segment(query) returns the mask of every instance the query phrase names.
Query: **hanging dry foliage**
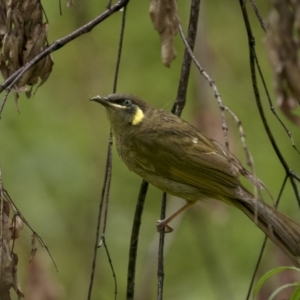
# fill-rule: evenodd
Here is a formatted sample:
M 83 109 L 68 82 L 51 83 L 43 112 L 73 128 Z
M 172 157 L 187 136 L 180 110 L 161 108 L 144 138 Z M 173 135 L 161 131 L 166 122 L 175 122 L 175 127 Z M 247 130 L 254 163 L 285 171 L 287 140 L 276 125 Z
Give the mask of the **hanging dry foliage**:
M 66 3 L 67 7 L 73 7 L 74 5 L 74 1 L 72 0 L 66 0 Z
M 23 66 L 47 47 L 47 34 L 48 24 L 43 22 L 43 11 L 42 6 L 39 0 L 0 0 L 0 45 L 1 49 L 0 60 L 0 70 L 4 79 L 6 79 L 22 66 Z M 26 91 L 27 98 L 31 96 L 32 87 L 37 84 L 40 78 L 40 82 L 37 88 L 43 84 L 47 79 L 52 71 L 53 62 L 50 55 L 41 60 L 24 74 L 16 84 L 13 89 L 17 98 L 17 92 Z M 30 90 L 26 87 L 30 85 Z
M 157 30 L 160 36 L 162 45 L 161 48 L 162 61 L 165 66 L 169 67 L 172 61 L 176 56 L 176 51 L 174 46 L 173 39 L 177 32 L 179 23 L 179 19 L 178 14 L 176 2 L 175 0 L 151 0 L 150 7 L 149 11 L 151 19 L 153 23 L 155 30 Z
M 9 220 L 9 212 L 10 210 L 8 202 L 2 198 L 1 199 L 2 213 L 0 226 L 1 230 L 0 247 L 0 300 L 11 300 L 10 293 L 10 289 L 13 288 L 17 295 L 18 299 L 24 298 L 20 285 L 17 272 L 18 256 L 12 252 L 13 243 L 13 239 L 19 236 L 20 232 L 23 227 L 23 221 L 17 217 L 17 219 Z
M 273 8 L 269 15 L 267 25 L 267 31 L 265 41 L 268 57 L 274 72 L 274 86 L 278 105 L 287 118 L 300 127 L 300 117 L 292 111 L 299 106 L 300 100 L 300 68 L 298 54 L 300 47 L 299 35 L 300 31 L 300 20 L 299 16 L 300 6 L 300 2 L 295 0 L 291 1 L 272 0 Z

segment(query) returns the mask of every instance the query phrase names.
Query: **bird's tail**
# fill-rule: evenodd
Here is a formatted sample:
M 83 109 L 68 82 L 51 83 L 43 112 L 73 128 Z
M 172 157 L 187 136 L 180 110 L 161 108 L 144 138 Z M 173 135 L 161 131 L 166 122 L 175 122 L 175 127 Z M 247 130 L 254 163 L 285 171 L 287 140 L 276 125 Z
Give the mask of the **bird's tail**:
M 296 267 L 300 267 L 300 226 L 295 222 L 264 202 L 263 201 L 254 199 L 248 192 L 244 191 L 243 197 L 238 197 L 241 199 L 235 199 L 232 204 L 246 214 L 268 237 L 271 240 L 286 253 Z

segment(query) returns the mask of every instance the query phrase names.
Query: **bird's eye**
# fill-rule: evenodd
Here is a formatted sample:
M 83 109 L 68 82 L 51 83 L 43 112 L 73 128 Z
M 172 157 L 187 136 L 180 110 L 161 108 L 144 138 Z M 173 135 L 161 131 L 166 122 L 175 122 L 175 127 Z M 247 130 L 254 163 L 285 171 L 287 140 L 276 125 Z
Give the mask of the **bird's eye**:
M 132 103 L 132 101 L 128 99 L 124 100 L 123 104 L 126 106 L 130 106 Z

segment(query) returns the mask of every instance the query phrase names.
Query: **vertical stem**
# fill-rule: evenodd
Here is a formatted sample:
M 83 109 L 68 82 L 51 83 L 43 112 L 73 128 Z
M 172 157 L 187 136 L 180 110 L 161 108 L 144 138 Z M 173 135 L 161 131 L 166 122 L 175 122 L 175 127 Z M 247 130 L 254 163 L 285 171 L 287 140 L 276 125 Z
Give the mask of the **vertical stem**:
M 185 105 L 186 101 L 186 97 L 188 85 L 190 70 L 192 59 L 187 49 L 185 49 L 183 61 L 181 71 L 176 99 L 172 109 L 172 113 L 177 114 L 175 115 L 180 116 Z M 188 29 L 187 40 L 189 45 L 192 50 L 194 49 L 195 42 L 197 34 L 198 20 L 199 13 L 200 9 L 200 0 L 193 0 L 191 4 L 189 23 Z M 160 235 L 158 255 L 158 276 L 157 299 L 159 300 L 163 299 L 164 270 L 164 234 L 165 236 L 164 230 L 160 230 Z M 164 192 L 162 196 L 161 215 L 161 219 L 165 219 L 166 207 L 166 195 Z

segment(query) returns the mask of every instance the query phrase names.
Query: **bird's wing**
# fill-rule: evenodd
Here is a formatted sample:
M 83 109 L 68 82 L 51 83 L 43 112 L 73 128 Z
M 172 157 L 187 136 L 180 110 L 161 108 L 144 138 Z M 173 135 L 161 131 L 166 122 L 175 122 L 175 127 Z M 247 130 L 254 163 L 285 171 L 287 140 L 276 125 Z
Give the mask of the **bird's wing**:
M 239 177 L 239 170 L 234 164 L 230 163 L 228 159 L 220 148 L 215 145 L 214 142 L 204 136 L 193 127 L 179 118 L 180 121 L 172 122 L 171 126 L 165 126 L 166 124 L 160 128 L 148 128 L 139 132 L 133 139 L 134 147 L 133 145 L 135 161 L 141 168 L 174 181 L 201 188 L 201 190 L 210 194 L 219 194 L 228 196 L 232 195 L 233 191 L 239 184 L 238 175 Z
M 238 170 L 241 175 L 243 176 L 259 189 L 259 190 L 266 189 L 272 199 L 272 197 L 270 193 L 267 189 L 265 185 L 260 179 L 255 176 L 249 171 L 245 168 L 243 166 L 240 162 L 235 156 L 231 155 L 231 161 L 235 166 Z M 227 155 L 227 149 L 222 145 L 216 141 L 212 141 L 215 145 L 217 147 L 223 152 L 226 157 Z

